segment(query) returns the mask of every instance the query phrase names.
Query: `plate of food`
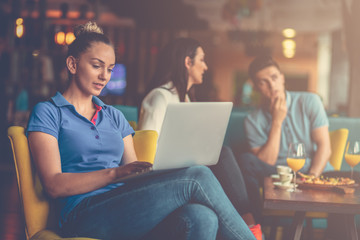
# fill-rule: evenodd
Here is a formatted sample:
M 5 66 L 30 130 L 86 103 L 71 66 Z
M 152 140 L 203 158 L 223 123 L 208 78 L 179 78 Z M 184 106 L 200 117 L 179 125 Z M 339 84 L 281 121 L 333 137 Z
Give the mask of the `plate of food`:
M 304 174 L 299 172 L 300 173 L 298 173 L 301 177 L 298 183 L 299 187 L 306 188 L 320 189 L 329 190 L 338 190 L 338 189 L 346 191 L 348 187 L 349 189 L 354 188 L 360 186 L 354 180 L 346 177 L 326 177 L 324 176 L 316 177 Z M 354 191 L 348 190 L 348 192 L 352 192 Z

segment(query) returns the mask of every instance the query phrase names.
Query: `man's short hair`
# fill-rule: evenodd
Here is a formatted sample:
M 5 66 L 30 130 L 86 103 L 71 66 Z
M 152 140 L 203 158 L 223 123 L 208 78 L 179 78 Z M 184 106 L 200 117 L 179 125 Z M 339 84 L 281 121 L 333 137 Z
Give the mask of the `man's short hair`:
M 253 82 L 255 83 L 256 79 L 256 74 L 263 69 L 270 66 L 274 66 L 278 69 L 280 70 L 279 66 L 275 60 L 270 56 L 266 55 L 267 56 L 259 56 L 254 59 L 250 64 L 248 70 L 249 75 Z

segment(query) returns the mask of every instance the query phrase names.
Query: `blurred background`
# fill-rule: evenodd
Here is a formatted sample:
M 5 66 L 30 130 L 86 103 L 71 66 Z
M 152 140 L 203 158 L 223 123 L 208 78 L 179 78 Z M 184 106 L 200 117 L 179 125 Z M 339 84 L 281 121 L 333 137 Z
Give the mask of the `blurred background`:
M 201 42 L 206 54 L 206 61 L 209 67 L 202 85 L 197 87 L 196 92 L 197 99 L 201 101 L 233 101 L 235 106 L 241 108 L 252 108 L 256 103 L 258 98 L 252 87 L 247 75 L 248 64 L 256 55 L 271 54 L 279 63 L 286 77 L 286 86 L 288 90 L 313 92 L 320 95 L 329 114 L 333 114 L 354 117 L 360 117 L 360 97 L 357 93 L 360 89 L 358 80 L 360 63 L 360 31 L 357 25 L 360 21 L 360 1 L 344 0 L 145 0 L 0 0 L 0 95 L 3 106 L 0 113 L 2 146 L 7 144 L 6 130 L 9 125 L 20 125 L 25 126 L 29 112 L 36 103 L 52 96 L 57 90 L 62 91 L 67 83 L 67 73 L 65 67 L 65 56 L 68 45 L 74 40 L 73 27 L 93 19 L 99 24 L 115 45 L 117 58 L 116 70 L 101 97 L 106 103 L 139 106 L 155 67 L 157 56 L 162 47 L 170 40 L 177 37 L 193 37 Z M 3 146 L 0 151 L 7 151 Z
M 196 88 L 196 98 L 201 101 L 233 101 L 236 108 L 251 109 L 256 105 L 258 98 L 248 78 L 247 71 L 248 64 L 256 55 L 271 54 L 278 61 L 285 76 L 287 89 L 295 91 L 307 91 L 319 94 L 329 115 L 360 117 L 360 45 L 360 1 L 355 0 L 159 0 L 0 0 L 0 100 L 3 105 L 0 109 L 0 169 L 7 169 L 12 167 L 9 143 L 6 132 L 9 125 L 25 126 L 30 111 L 36 103 L 47 99 L 65 88 L 67 83 L 67 73 L 65 67 L 65 56 L 68 45 L 74 40 L 73 27 L 93 19 L 99 24 L 115 45 L 117 58 L 116 69 L 106 89 L 102 92 L 101 97 L 107 104 L 119 104 L 139 107 L 149 81 L 153 73 L 158 53 L 167 42 L 177 37 L 193 37 L 201 42 L 206 54 L 206 61 L 209 67 L 202 85 Z

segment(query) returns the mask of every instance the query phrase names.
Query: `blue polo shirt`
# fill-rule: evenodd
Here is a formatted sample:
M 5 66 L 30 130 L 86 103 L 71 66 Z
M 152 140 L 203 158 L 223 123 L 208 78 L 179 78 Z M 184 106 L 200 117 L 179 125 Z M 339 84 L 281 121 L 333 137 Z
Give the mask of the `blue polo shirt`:
M 305 165 L 300 171 L 307 173 L 311 165 L 311 160 L 316 150 L 316 144 L 312 141 L 311 134 L 312 130 L 321 127 L 330 125 L 323 105 L 319 96 L 315 94 L 307 92 L 290 92 L 286 91 L 286 101 L 288 110 L 287 115 L 282 124 L 280 146 L 278 158 L 276 165 L 287 165 L 286 160 L 288 147 L 291 142 L 301 142 L 305 144 L 307 157 Z M 260 108 L 248 115 L 245 121 L 245 130 L 248 143 L 251 149 L 263 146 L 267 142 L 270 130 L 272 119 L 270 112 L 264 109 Z M 334 169 L 329 162 L 325 167 L 324 171 L 329 171 Z
M 124 145 L 123 138 L 135 133 L 122 113 L 113 107 L 105 104 L 97 97 L 93 97 L 93 103 L 101 107 L 96 120 L 95 124 L 90 121 L 78 113 L 73 105 L 71 104 L 58 92 L 51 100 L 39 103 L 34 107 L 28 123 L 27 133 L 34 131 L 43 132 L 52 135 L 57 139 L 60 153 L 62 172 L 87 172 L 120 166 L 124 150 Z M 66 197 L 58 199 L 61 207 L 61 220 L 64 221 L 71 210 L 82 200 L 87 197 L 106 192 L 121 185 L 121 183 L 116 184 L 112 184 L 97 190 L 83 194 Z

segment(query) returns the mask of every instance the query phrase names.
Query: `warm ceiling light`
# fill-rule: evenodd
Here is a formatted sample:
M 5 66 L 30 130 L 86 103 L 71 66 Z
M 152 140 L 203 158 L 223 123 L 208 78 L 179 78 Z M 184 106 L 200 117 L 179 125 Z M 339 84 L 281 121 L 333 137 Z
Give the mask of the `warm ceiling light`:
M 55 35 L 55 43 L 59 45 L 64 45 L 65 43 L 65 33 L 60 31 L 61 32 L 57 32 Z
M 21 38 L 24 34 L 24 29 L 23 20 L 22 18 L 18 18 L 17 20 L 16 18 L 15 24 L 16 22 L 15 33 L 18 38 Z
M 38 57 L 40 53 L 40 51 L 38 50 L 34 50 L 32 53 L 33 57 Z
M 283 49 L 295 49 L 296 47 L 296 45 L 295 41 L 290 39 L 286 39 L 285 41 L 284 39 L 282 43 Z
M 296 31 L 294 29 L 290 28 L 287 28 L 283 30 L 282 33 L 284 37 L 289 38 L 294 38 L 296 35 Z
M 293 58 L 295 55 L 295 49 L 283 49 L 283 55 L 287 58 Z
M 23 19 L 22 18 L 18 18 L 17 20 L 16 18 L 16 25 L 22 25 L 23 23 Z
M 19 39 L 20 38 L 23 36 L 24 32 L 24 26 L 23 25 L 19 25 L 17 26 L 16 27 L 16 35 Z
M 65 41 L 67 45 L 69 45 L 75 40 L 75 36 L 73 32 L 67 32 L 66 34 Z

